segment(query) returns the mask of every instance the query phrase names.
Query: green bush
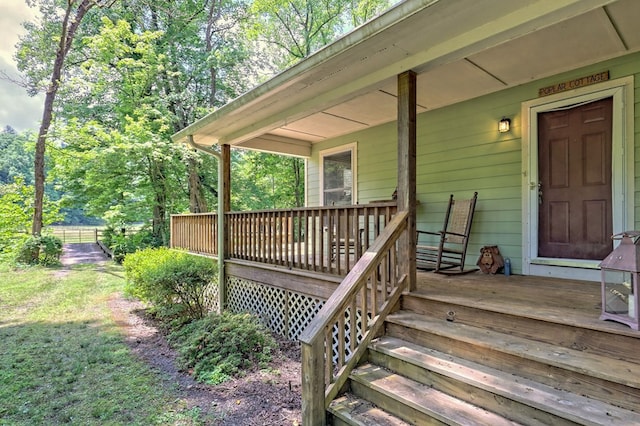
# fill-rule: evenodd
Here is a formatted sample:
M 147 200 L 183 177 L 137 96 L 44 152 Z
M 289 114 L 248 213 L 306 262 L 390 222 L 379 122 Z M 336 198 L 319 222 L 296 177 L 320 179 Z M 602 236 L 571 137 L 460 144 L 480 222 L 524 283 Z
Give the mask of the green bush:
M 176 348 L 179 354 L 178 363 L 182 369 L 193 369 L 193 374 L 196 380 L 210 384 L 218 384 L 227 380 L 231 377 L 241 375 L 243 371 L 253 367 L 266 368 L 272 357 L 272 353 L 277 347 L 276 341 L 266 328 L 254 316 L 247 314 L 234 314 L 226 312 L 222 314 L 211 314 L 204 318 L 192 322 L 173 332 L 169 336 L 169 340 Z
M 45 236 L 37 237 L 31 236 L 24 241 L 19 247 L 16 253 L 15 259 L 16 263 L 33 265 L 34 264 L 39 264 L 47 266 L 59 265 L 63 245 L 62 240 L 54 236 Z
M 106 247 L 110 247 L 113 243 L 113 238 L 115 234 L 115 231 L 113 227 L 108 227 L 102 230 L 100 240 L 104 243 Z
M 143 228 L 136 232 L 129 233 L 123 232 L 124 230 L 117 231 L 112 228 L 108 228 L 103 231 L 102 240 L 112 252 L 114 262 L 122 263 L 127 255 L 135 252 L 139 250 L 151 247 L 160 247 L 162 243 L 152 232 L 150 229 Z
M 208 313 L 205 296 L 207 287 L 215 282 L 217 275 L 217 266 L 211 259 L 191 255 L 185 252 L 174 250 L 164 247 L 158 248 L 148 248 L 126 255 L 123 265 L 127 281 L 126 290 L 128 294 L 153 304 L 155 312 L 162 318 L 168 320 L 176 319 L 181 320 L 200 319 Z

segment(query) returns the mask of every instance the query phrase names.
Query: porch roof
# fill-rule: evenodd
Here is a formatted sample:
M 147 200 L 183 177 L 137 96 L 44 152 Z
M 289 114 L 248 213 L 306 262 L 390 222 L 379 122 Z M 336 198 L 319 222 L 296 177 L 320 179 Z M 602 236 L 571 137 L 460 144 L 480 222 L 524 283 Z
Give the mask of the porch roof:
M 174 141 L 181 142 L 192 134 L 196 143 L 208 146 L 219 144 L 308 157 L 313 143 L 395 120 L 397 112 L 396 76 L 409 69 L 418 73 L 417 96 L 418 112 L 435 109 L 569 70 L 640 50 L 640 35 L 635 26 L 640 19 L 640 2 L 635 0 L 489 0 L 406 0 L 309 57 L 174 135 Z

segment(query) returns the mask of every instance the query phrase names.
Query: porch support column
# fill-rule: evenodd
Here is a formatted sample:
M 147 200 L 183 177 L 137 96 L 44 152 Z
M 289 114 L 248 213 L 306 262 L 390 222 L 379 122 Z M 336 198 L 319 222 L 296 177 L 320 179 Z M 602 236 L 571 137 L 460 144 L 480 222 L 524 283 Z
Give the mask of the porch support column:
M 412 291 L 416 289 L 416 108 L 416 73 L 410 70 L 398 75 L 397 79 L 398 87 L 398 113 L 397 117 L 398 147 L 397 207 L 399 211 L 405 211 L 409 212 L 407 229 L 399 240 L 399 257 L 398 262 L 400 274 L 407 274 L 408 284 L 408 289 Z
M 225 144 L 220 146 L 220 161 L 218 166 L 222 168 L 222 194 L 219 194 L 219 200 L 222 204 L 222 212 L 225 214 L 231 211 L 231 164 L 230 145 Z M 221 282 L 219 284 L 219 303 L 221 312 L 226 311 L 227 297 L 226 275 L 223 270 L 219 275 Z M 221 246 L 220 249 L 225 259 L 228 257 L 229 241 L 229 227 L 228 220 L 223 220 L 224 226 L 220 231 L 222 236 L 219 241 Z
M 226 213 L 231 211 L 231 164 L 230 145 L 221 145 L 221 152 L 223 172 L 223 193 L 222 197 L 223 205 L 223 211 Z M 224 254 L 228 253 L 229 243 L 229 237 L 228 239 L 229 232 L 228 225 L 226 225 L 224 231 Z

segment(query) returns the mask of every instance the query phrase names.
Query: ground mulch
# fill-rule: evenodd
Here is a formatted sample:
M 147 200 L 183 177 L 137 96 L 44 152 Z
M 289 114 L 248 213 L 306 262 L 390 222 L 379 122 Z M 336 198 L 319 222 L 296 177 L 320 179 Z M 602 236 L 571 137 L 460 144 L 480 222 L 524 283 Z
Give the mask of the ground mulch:
M 127 343 L 135 354 L 153 369 L 159 372 L 166 385 L 175 391 L 188 409 L 198 407 L 205 418 L 215 425 L 301 425 L 301 396 L 300 351 L 299 344 L 277 336 L 280 350 L 276 353 L 270 369 L 250 371 L 245 377 L 233 379 L 216 386 L 210 386 L 196 382 L 187 372 L 179 370 L 176 366 L 176 353 L 169 345 L 161 330 L 145 312 L 144 307 L 139 301 L 129 300 L 118 294 L 113 296 L 109 303 L 114 318 L 125 334 Z
M 161 327 L 146 313 L 145 306 L 139 301 L 126 298 L 121 294 L 114 294 L 109 301 L 109 307 L 115 322 L 121 329 L 132 352 L 159 374 L 165 387 L 178 396 L 181 404 L 187 409 L 199 408 L 202 418 L 206 419 L 207 424 L 224 426 L 285 425 L 301 425 L 301 371 L 299 343 L 274 335 L 279 343 L 279 351 L 275 353 L 269 369 L 250 371 L 242 378 L 236 378 L 214 387 L 196 382 L 187 371 L 180 371 L 176 365 L 177 354 L 169 345 Z M 94 263 L 98 265 L 107 260 L 96 244 L 70 244 L 64 246 L 62 262 L 65 267 L 79 263 Z

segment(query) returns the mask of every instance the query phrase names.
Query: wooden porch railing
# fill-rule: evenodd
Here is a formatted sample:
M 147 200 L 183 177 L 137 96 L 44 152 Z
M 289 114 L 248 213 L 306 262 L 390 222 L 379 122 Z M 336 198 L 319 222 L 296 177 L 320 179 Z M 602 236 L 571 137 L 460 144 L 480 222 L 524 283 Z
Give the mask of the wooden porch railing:
M 171 216 L 170 234 L 171 247 L 187 249 L 192 252 L 217 256 L 217 235 L 218 227 L 216 213 L 200 213 L 198 214 L 183 214 Z
M 360 205 L 304 208 L 225 213 L 228 230 L 228 258 L 246 260 L 344 276 L 351 270 L 359 258 L 380 234 L 396 212 L 396 201 Z M 216 255 L 217 227 L 216 215 L 212 213 L 205 214 L 173 215 L 171 223 L 171 237 L 172 247 L 184 248 L 197 253 Z
M 386 317 L 397 303 L 406 285 L 406 274 L 400 276 L 397 267 L 397 239 L 407 229 L 408 213 L 402 212 L 397 214 L 372 245 L 364 254 L 327 301 L 308 327 L 303 332 L 300 337 L 302 353 L 302 423 L 307 426 L 324 425 L 326 421 L 326 409 L 345 383 L 349 374 L 365 353 L 368 345 L 379 332 Z M 361 330 L 358 336 L 357 329 Z

